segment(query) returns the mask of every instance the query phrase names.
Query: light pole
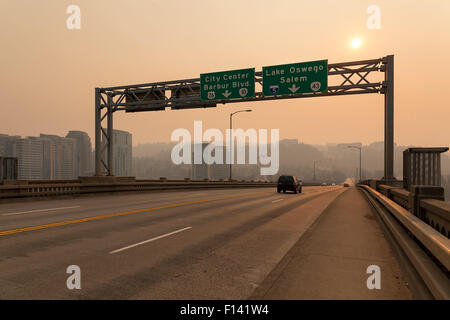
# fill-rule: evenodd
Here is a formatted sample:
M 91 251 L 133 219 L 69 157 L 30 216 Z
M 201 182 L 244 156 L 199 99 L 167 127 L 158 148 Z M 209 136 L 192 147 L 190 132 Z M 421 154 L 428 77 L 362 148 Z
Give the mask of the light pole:
M 360 155 L 360 162 L 359 169 L 360 169 L 359 176 L 359 180 L 361 183 L 362 179 L 362 166 L 361 168 L 362 160 L 361 162 L 362 158 L 362 147 L 354 146 L 347 146 L 348 148 L 352 148 L 359 149 Z
M 248 110 L 241 110 L 230 113 L 230 155 L 229 174 L 229 179 L 231 182 L 232 178 L 232 163 L 234 159 L 233 155 L 233 145 L 232 124 L 232 116 L 235 114 L 242 112 L 249 112 L 253 111 L 250 109 L 246 109 Z

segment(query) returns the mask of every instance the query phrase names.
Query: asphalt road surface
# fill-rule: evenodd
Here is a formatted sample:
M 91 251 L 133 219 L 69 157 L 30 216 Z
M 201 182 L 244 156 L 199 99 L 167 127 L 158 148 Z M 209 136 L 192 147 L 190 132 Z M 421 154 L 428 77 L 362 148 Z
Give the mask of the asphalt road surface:
M 318 217 L 327 206 L 348 189 L 338 186 L 304 187 L 302 194 L 278 194 L 274 188 L 238 189 L 150 193 L 123 194 L 40 201 L 30 201 L 0 204 L 0 299 L 247 299 Z M 77 265 L 81 271 L 81 289 L 68 290 L 66 283 L 71 274 L 66 272 L 70 265 Z

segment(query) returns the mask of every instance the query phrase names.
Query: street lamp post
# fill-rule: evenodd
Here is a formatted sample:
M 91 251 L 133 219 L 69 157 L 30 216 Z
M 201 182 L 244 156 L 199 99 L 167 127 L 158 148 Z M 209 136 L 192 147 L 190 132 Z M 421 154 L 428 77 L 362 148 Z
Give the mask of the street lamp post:
M 314 160 L 314 164 L 313 177 L 313 182 L 317 181 L 316 180 L 316 164 L 317 160 Z
M 232 163 L 234 159 L 233 155 L 233 144 L 232 125 L 232 116 L 235 114 L 242 112 L 249 112 L 253 111 L 250 109 L 246 109 L 248 110 L 241 110 L 230 113 L 230 154 L 229 175 L 229 179 L 231 182 L 232 178 Z
M 348 148 L 352 148 L 359 149 L 360 155 L 360 161 L 359 170 L 360 168 L 359 176 L 359 180 L 361 183 L 362 179 L 362 160 L 361 162 L 362 158 L 362 147 L 354 146 L 347 146 Z

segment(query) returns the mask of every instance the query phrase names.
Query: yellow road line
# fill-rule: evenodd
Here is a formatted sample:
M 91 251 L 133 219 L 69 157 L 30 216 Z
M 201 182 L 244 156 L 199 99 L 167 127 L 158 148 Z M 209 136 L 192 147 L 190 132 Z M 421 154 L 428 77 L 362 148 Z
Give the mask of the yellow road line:
M 250 193 L 246 194 L 229 196 L 217 198 L 213 198 L 193 201 L 177 203 L 173 204 L 149 208 L 117 213 L 108 214 L 99 216 L 90 217 L 79 219 L 59 222 L 29 227 L 22 228 L 3 231 L 0 231 L 0 236 L 2 236 L 24 232 L 51 228 L 84 222 L 100 220 L 108 218 L 116 217 L 139 213 L 155 211 L 157 210 L 171 208 L 203 203 L 228 199 L 245 197 L 267 193 L 270 193 L 266 191 L 267 192 Z

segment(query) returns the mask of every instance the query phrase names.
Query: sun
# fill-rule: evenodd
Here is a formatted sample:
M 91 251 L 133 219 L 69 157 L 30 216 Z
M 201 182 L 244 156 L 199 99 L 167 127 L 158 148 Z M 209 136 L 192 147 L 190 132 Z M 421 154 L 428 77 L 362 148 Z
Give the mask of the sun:
M 362 44 L 362 40 L 360 38 L 356 37 L 357 38 L 353 38 L 351 41 L 351 46 L 356 49 L 357 48 L 359 48 Z

